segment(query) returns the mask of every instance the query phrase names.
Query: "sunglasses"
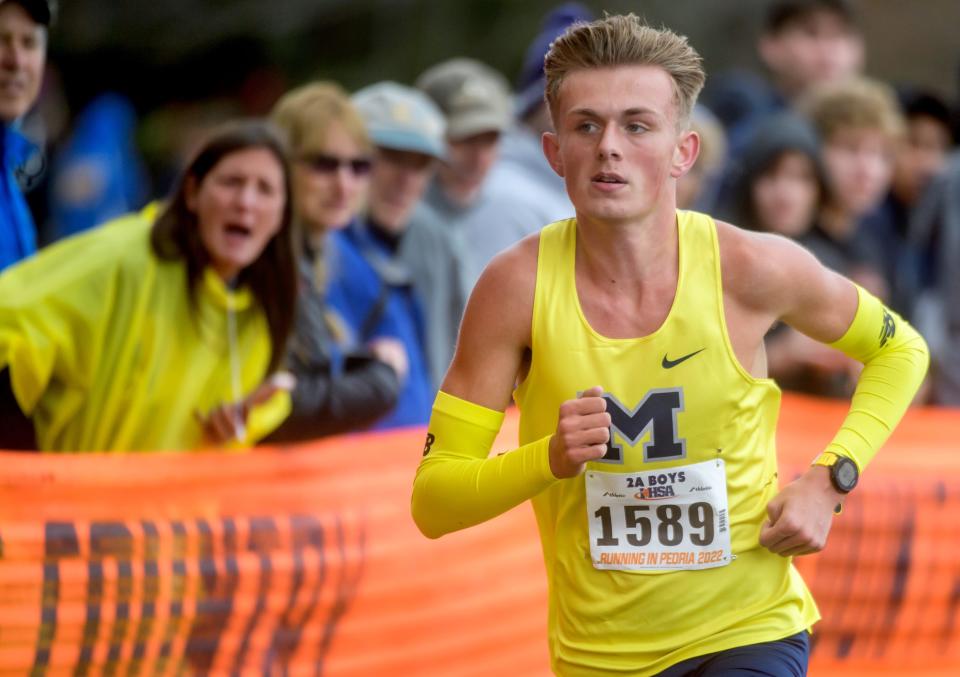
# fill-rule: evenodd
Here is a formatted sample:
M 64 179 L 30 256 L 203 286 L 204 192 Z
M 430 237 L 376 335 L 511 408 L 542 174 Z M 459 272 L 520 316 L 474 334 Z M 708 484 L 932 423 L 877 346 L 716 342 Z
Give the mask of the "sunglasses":
M 368 158 L 357 158 L 345 159 L 325 154 L 318 153 L 301 156 L 300 161 L 308 165 L 314 170 L 321 173 L 336 173 L 342 165 L 348 167 L 355 176 L 364 176 L 370 173 L 372 166 L 372 161 Z

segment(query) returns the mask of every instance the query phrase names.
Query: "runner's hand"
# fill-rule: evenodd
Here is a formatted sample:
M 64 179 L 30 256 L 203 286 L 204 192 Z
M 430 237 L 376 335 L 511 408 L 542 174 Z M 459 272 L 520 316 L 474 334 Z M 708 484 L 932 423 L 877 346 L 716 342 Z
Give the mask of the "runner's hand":
M 611 422 L 610 416 L 606 411 L 606 402 L 601 396 L 603 392 L 602 387 L 597 386 L 583 392 L 577 399 L 565 401 L 560 407 L 557 431 L 550 439 L 549 448 L 549 460 L 552 473 L 559 479 L 574 477 L 582 473 L 587 462 L 601 458 L 605 453 L 610 434 L 609 429 Z
M 787 557 L 819 552 L 825 547 L 833 519 L 835 506 L 843 502 L 845 496 L 834 489 L 829 478 L 829 469 L 823 466 L 812 466 L 805 474 L 785 487 L 767 505 L 768 518 L 761 527 L 759 543 L 774 553 Z

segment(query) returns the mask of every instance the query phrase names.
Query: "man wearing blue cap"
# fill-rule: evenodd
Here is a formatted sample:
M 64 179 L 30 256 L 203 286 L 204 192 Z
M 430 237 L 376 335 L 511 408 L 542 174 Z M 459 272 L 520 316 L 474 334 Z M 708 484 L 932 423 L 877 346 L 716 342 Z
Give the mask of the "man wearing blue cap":
M 34 223 L 16 179 L 16 170 L 22 166 L 33 151 L 32 145 L 17 129 L 18 121 L 27 113 L 39 94 L 44 69 L 48 27 L 51 20 L 51 4 L 45 0 L 0 0 L 0 126 L 0 159 L 2 163 L 2 175 L 0 179 L 0 271 L 36 251 L 36 236 Z
M 400 253 L 413 209 L 421 198 L 436 169 L 437 162 L 445 153 L 445 122 L 442 114 L 427 96 L 415 89 L 391 82 L 381 82 L 354 93 L 353 102 L 363 118 L 375 149 L 367 207 L 364 213 L 346 230 L 333 233 L 331 251 L 337 251 L 338 258 L 329 262 L 329 302 L 345 320 L 361 343 L 375 336 L 396 338 L 402 342 L 407 353 L 409 368 L 396 408 L 377 424 L 377 429 L 427 423 L 435 391 L 430 377 L 425 350 L 427 330 L 423 307 L 423 287 Z M 431 257 L 439 268 L 453 265 L 454 258 L 443 240 L 423 244 L 436 246 L 436 253 Z

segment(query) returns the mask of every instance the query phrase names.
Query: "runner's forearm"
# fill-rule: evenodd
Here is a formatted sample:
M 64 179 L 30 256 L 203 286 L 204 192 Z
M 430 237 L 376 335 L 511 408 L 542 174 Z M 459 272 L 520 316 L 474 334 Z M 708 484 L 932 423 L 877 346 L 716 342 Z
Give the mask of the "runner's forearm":
M 864 367 L 853 395 L 851 407 L 840 429 L 825 451 L 852 458 L 862 471 L 889 436 L 903 415 L 923 381 L 929 362 L 929 354 L 925 341 L 908 323 L 887 308 L 876 298 L 858 287 L 859 305 L 853 322 L 843 337 L 830 345 L 863 363 Z
M 504 414 L 455 397 L 441 391 L 435 403 L 429 427 L 426 448 L 415 478 L 412 501 L 413 518 L 422 532 L 432 538 L 477 524 L 496 516 L 534 496 L 556 481 L 549 467 L 548 437 L 492 458 L 488 456 L 503 419 Z

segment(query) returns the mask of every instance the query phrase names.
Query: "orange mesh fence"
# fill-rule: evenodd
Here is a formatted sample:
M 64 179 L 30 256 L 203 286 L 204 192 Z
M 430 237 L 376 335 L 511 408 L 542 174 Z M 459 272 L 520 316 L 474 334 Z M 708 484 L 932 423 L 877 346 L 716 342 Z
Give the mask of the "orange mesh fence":
M 530 507 L 525 505 L 487 524 L 434 541 L 422 538 L 409 517 L 409 491 L 422 446 L 422 429 L 385 434 L 348 436 L 309 445 L 235 455 L 41 456 L 0 451 L 0 674 L 221 674 L 436 675 L 549 675 L 546 641 L 546 588 L 538 536 Z M 811 675 L 954 675 L 960 664 L 960 410 L 914 409 L 870 469 L 835 525 L 826 552 L 797 561 L 825 616 L 816 627 Z M 785 481 L 799 473 L 830 437 L 846 410 L 839 404 L 786 396 L 780 426 L 781 476 Z M 500 439 L 502 449 L 515 445 L 517 416 L 510 415 Z

